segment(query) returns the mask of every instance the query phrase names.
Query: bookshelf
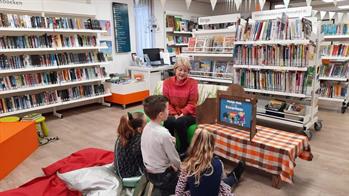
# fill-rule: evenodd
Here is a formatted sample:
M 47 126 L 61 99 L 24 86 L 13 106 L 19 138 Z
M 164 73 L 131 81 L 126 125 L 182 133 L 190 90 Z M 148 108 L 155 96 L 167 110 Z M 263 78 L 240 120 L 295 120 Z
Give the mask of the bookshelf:
M 110 105 L 104 102 L 104 98 L 111 95 L 110 90 L 105 88 L 103 83 L 109 79 L 103 67 L 109 64 L 104 55 L 104 54 L 98 51 L 107 47 L 98 45 L 98 34 L 104 32 L 99 26 L 99 21 L 90 18 L 94 16 L 80 14 L 75 16 L 73 15 L 59 14 L 59 16 L 55 16 L 50 13 L 32 11 L 24 12 L 13 10 L 0 9 L 0 113 L 0 117 L 15 115 L 23 115 L 30 112 L 45 111 L 53 111 L 53 114 L 61 118 L 62 114 L 57 113 L 58 109 L 70 107 L 98 101 L 104 105 Z
M 199 17 L 198 20 L 203 29 L 193 31 L 193 37 L 189 39 L 188 47 L 183 49 L 181 56 L 185 56 L 191 58 L 192 68 L 189 75 L 200 82 L 206 83 L 231 84 L 233 83 L 233 69 L 232 56 L 233 44 L 235 40 L 235 33 L 234 26 L 241 14 L 229 14 L 227 15 L 223 15 L 203 17 Z
M 172 53 L 174 53 L 178 55 L 183 52 L 183 47 L 188 47 L 188 41 L 191 36 L 192 38 L 192 33 L 193 29 L 197 28 L 196 20 L 195 18 L 190 16 L 186 16 L 179 14 L 169 13 L 165 12 L 166 30 L 166 42 L 165 44 L 167 48 L 167 52 Z
M 319 42 L 321 38 L 318 25 L 316 19 L 311 17 L 311 8 L 307 7 L 267 11 L 253 12 L 252 18 L 247 21 L 242 19 L 237 23 L 236 30 L 236 40 L 234 43 L 233 55 L 234 67 L 234 83 L 239 84 L 244 87 L 245 91 L 254 94 L 258 97 L 257 114 L 258 119 L 302 128 L 301 132 L 311 138 L 312 136 L 310 129 L 312 126 L 317 131 L 321 129 L 322 124 L 318 117 L 318 107 L 317 103 L 318 97 L 316 92 L 319 87 L 318 72 Z M 307 19 L 302 20 L 303 16 Z
M 349 55 L 348 51 L 349 45 L 349 37 L 346 23 L 328 23 L 326 24 L 322 24 L 321 29 L 322 33 L 324 37 L 324 40 L 321 46 L 321 55 L 322 64 L 320 68 L 320 95 L 319 100 L 323 101 L 320 106 L 326 107 L 327 104 L 336 103 L 340 103 L 341 112 L 344 114 L 349 106 L 349 87 L 348 83 L 349 79 Z M 333 105 L 329 106 L 333 108 Z

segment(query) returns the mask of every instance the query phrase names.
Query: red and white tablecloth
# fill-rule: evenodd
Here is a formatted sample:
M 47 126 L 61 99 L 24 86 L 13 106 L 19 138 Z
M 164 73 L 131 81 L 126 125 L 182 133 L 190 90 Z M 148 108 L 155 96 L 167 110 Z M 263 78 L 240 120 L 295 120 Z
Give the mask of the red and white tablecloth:
M 197 128 L 202 129 L 206 129 L 216 135 L 216 141 L 215 154 L 229 160 L 237 162 L 239 160 L 245 161 L 247 165 L 257 168 L 276 175 L 280 175 L 281 180 L 292 184 L 294 174 L 295 160 L 298 157 L 305 160 L 311 161 L 313 156 L 312 156 L 308 139 L 306 136 L 256 125 L 257 133 L 251 142 L 249 138 L 250 136 L 248 131 L 238 129 L 218 124 L 202 124 Z

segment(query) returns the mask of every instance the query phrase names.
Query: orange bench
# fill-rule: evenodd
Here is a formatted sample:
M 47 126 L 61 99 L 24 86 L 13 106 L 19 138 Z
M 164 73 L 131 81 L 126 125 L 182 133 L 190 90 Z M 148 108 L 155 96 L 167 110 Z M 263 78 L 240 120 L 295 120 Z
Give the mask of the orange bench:
M 38 138 L 34 121 L 28 122 L 4 122 L 0 123 L 0 180 L 4 178 L 7 175 L 17 166 L 29 156 L 33 152 L 38 148 Z

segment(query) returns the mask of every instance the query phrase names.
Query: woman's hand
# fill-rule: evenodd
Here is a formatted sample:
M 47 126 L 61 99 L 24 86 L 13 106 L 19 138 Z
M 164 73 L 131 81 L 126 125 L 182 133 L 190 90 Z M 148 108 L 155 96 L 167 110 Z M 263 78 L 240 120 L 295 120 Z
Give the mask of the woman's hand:
M 183 112 L 181 115 L 175 115 L 176 120 L 177 119 L 183 116 Z

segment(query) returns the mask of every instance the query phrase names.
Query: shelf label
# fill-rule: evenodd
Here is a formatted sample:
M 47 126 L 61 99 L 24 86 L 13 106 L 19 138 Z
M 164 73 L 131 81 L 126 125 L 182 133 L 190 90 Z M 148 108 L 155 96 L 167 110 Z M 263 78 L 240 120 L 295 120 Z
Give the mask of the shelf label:
M 198 20 L 199 25 L 213 24 L 226 23 L 231 22 L 235 22 L 240 18 L 240 14 L 229 14 L 225 15 L 210 16 L 206 17 L 199 17 Z
M 290 18 L 295 18 L 310 17 L 312 14 L 312 7 L 310 6 L 306 6 L 308 7 L 301 7 L 284 9 L 272 10 L 260 11 L 256 12 L 252 12 L 252 19 L 255 20 L 268 20 L 272 19 L 281 18 L 282 17 L 282 13 L 286 13 L 286 15 Z

